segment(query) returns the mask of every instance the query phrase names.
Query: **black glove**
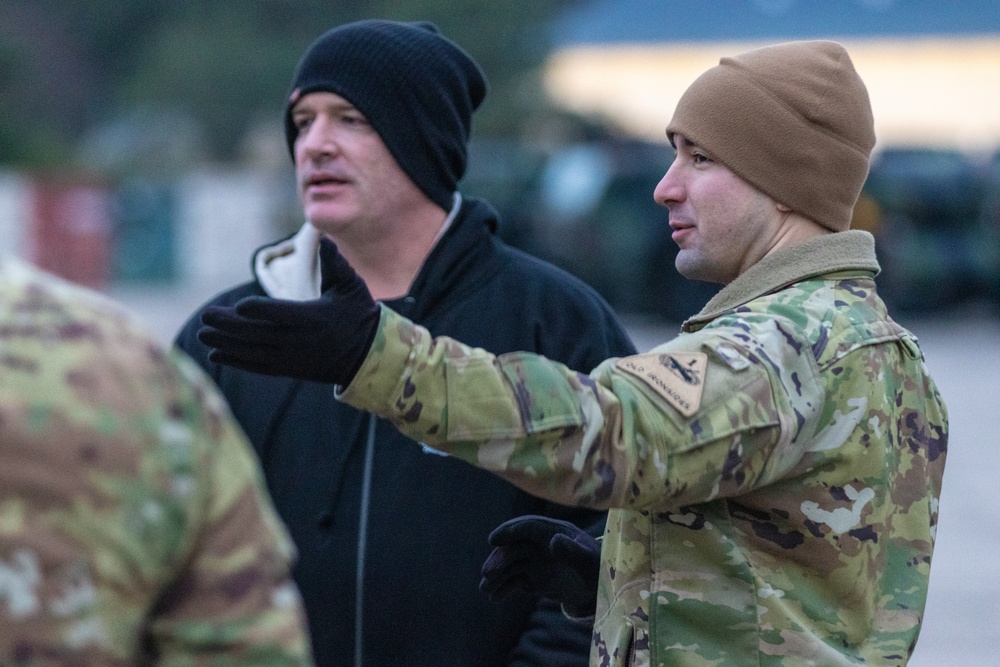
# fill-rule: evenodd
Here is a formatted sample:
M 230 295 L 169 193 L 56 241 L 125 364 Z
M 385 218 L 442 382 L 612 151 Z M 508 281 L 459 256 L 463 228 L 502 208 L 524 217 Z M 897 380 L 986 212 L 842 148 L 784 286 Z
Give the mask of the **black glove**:
M 498 527 L 489 535 L 489 543 L 495 547 L 483 565 L 480 589 L 492 599 L 502 598 L 517 588 L 559 601 L 570 615 L 581 617 L 589 616 L 595 613 L 600 563 L 600 544 L 597 539 L 572 523 L 540 516 L 529 515 L 509 520 Z
M 199 340 L 213 349 L 208 356 L 211 361 L 255 372 L 344 385 L 349 384 L 365 359 L 376 334 L 380 313 L 365 284 L 329 239 L 322 238 L 319 251 L 322 278 L 320 298 L 307 301 L 289 301 L 256 296 L 242 299 L 233 307 L 209 306 L 201 315 L 202 326 L 197 335 Z

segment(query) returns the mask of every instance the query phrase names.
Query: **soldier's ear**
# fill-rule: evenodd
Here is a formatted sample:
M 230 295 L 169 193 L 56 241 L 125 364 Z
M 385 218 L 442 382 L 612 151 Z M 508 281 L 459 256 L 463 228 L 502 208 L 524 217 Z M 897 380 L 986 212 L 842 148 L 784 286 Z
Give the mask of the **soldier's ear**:
M 782 213 L 786 213 L 791 212 L 791 208 L 781 203 L 776 201 L 775 205 L 778 211 Z

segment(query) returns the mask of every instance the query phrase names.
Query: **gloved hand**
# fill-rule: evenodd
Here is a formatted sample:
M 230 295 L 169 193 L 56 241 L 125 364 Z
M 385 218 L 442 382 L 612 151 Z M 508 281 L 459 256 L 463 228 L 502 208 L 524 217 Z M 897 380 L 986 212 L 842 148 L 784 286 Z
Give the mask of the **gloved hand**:
M 255 372 L 344 385 L 349 384 L 365 359 L 378 327 L 380 311 L 364 283 L 330 240 L 322 238 L 319 251 L 322 278 L 320 298 L 307 301 L 291 301 L 255 296 L 242 299 L 233 307 L 212 306 L 205 309 L 200 317 L 203 325 L 197 335 L 199 340 L 213 349 L 208 356 L 211 361 Z
M 540 516 L 528 515 L 504 522 L 489 535 L 489 543 L 495 547 L 483 565 L 480 589 L 492 599 L 502 598 L 517 588 L 559 601 L 569 615 L 584 617 L 595 614 L 600 561 L 600 544 L 598 540 L 572 523 Z

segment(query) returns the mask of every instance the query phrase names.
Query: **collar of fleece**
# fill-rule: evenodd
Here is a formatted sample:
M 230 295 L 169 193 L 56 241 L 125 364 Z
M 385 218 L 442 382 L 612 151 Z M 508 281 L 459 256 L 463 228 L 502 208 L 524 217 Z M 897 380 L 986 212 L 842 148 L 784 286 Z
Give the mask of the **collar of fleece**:
M 258 250 L 254 257 L 254 274 L 267 295 L 273 298 L 300 301 L 314 299 L 320 295 L 321 278 L 318 251 L 322 233 L 307 221 L 295 235 Z M 435 244 L 453 222 L 462 204 L 462 196 L 456 192 L 453 198 L 453 205 L 435 240 Z

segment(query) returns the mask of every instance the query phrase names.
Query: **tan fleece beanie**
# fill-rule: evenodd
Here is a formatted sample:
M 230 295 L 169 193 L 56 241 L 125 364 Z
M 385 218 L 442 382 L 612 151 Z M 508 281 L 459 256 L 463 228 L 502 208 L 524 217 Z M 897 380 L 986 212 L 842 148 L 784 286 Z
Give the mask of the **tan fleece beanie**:
M 676 132 L 702 148 L 743 179 L 782 204 L 832 230 L 839 231 L 849 229 L 853 208 L 868 173 L 869 157 L 875 142 L 872 111 L 867 91 L 844 47 L 832 41 L 796 41 L 765 47 L 724 59 L 696 79 L 682 96 L 666 131 L 672 143 Z

